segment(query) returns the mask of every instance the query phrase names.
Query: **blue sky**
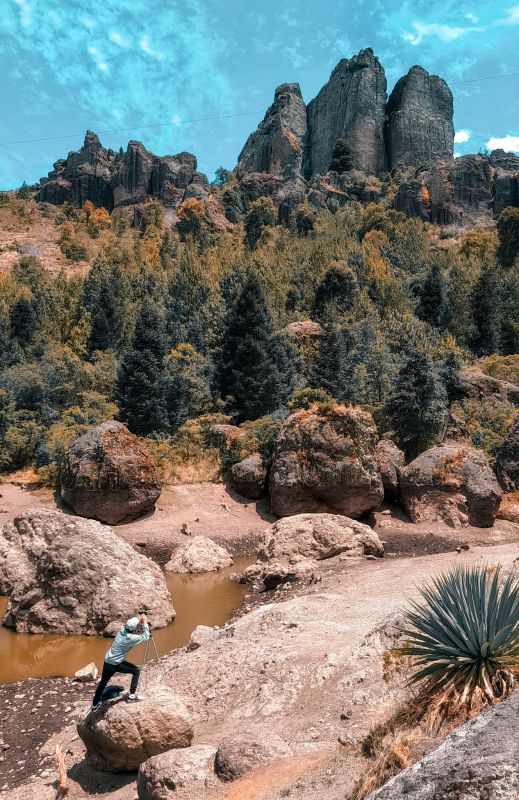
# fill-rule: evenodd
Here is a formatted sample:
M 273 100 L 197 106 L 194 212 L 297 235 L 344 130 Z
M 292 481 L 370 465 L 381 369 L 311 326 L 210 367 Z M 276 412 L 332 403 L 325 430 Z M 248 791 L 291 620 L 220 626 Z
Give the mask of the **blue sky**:
M 338 60 L 371 45 L 385 67 L 389 87 L 416 62 L 448 80 L 454 92 L 458 153 L 475 152 L 489 144 L 503 144 L 519 152 L 519 76 L 486 80 L 471 80 L 519 71 L 519 4 L 511 0 L 487 2 L 412 0 L 323 0 L 183 0 L 0 0 L 0 56 L 2 112 L 0 119 L 0 143 L 23 139 L 50 138 L 44 142 L 0 146 L 0 189 L 36 181 L 49 171 L 54 161 L 80 146 L 87 127 L 99 132 L 104 145 L 115 148 L 137 138 L 159 155 L 187 150 L 196 153 L 200 169 L 211 177 L 220 164 L 232 169 L 244 141 L 271 103 L 275 86 L 286 81 L 299 81 L 307 103 L 317 92 Z M 245 116 L 185 124 L 189 120 L 233 114 Z M 108 132 L 127 127 L 127 132 Z M 70 138 L 52 139 L 68 133 Z

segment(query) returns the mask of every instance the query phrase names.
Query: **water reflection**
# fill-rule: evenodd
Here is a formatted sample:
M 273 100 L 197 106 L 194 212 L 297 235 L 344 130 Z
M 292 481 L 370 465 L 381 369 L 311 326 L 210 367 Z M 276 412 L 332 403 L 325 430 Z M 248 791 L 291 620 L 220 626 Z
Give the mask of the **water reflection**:
M 165 575 L 177 614 L 175 621 L 167 627 L 156 631 L 154 635 L 160 654 L 185 645 L 196 625 L 222 625 L 242 603 L 246 588 L 228 579 L 231 571 L 241 571 L 251 563 L 251 559 L 237 559 L 232 568 L 220 572 L 200 575 Z M 0 683 L 9 683 L 33 677 L 72 676 L 76 670 L 93 661 L 101 668 L 105 653 L 110 645 L 110 640 L 102 637 L 41 635 L 16 634 L 0 625 Z M 144 655 L 144 645 L 132 650 L 131 660 L 140 664 Z M 0 597 L 0 619 L 4 615 L 7 602 L 6 598 Z M 129 609 L 127 613 L 132 614 L 136 609 Z

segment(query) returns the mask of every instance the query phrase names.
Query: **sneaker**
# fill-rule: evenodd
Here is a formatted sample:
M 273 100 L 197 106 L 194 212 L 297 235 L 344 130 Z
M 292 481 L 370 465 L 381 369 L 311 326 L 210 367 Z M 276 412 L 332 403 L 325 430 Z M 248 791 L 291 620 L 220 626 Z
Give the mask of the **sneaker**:
M 103 703 L 102 701 L 99 702 L 95 704 L 92 704 L 91 708 L 90 708 L 88 713 L 94 713 L 98 711 L 102 707 Z
M 134 694 L 130 693 L 127 697 L 127 701 L 132 702 L 136 702 L 144 700 L 143 696 L 138 694 Z

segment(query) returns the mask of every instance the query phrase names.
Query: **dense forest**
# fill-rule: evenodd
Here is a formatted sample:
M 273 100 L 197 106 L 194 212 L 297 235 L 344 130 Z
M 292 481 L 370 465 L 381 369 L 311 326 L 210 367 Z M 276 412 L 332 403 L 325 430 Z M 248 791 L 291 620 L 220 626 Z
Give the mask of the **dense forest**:
M 74 438 L 94 424 L 117 417 L 147 440 L 164 473 L 171 474 L 182 460 L 202 458 L 210 452 L 209 427 L 215 422 L 233 422 L 249 433 L 227 460 L 242 458 L 244 449 L 269 448 L 278 425 L 293 410 L 314 402 L 358 404 L 372 412 L 381 433 L 390 434 L 410 458 L 445 436 L 450 426 L 492 454 L 501 442 L 515 410 L 504 401 L 469 402 L 460 388 L 460 367 L 476 362 L 488 373 L 519 383 L 519 301 L 519 209 L 505 208 L 494 227 L 451 234 L 378 204 L 349 203 L 337 213 L 316 213 L 304 205 L 283 225 L 278 224 L 271 201 L 263 197 L 250 205 L 245 221 L 230 232 L 217 231 L 208 224 L 198 200 L 185 201 L 173 226 L 166 224 L 163 207 L 153 199 L 129 214 L 122 208 L 110 213 L 87 202 L 81 209 L 65 203 L 55 217 L 57 242 L 69 261 L 90 260 L 89 269 L 51 274 L 33 255 L 21 255 L 10 272 L 0 274 L 0 470 L 5 473 L 34 465 L 46 481 L 55 481 L 63 452 Z M 0 226 L 15 218 L 31 223 L 37 206 L 29 190 L 0 196 Z M 287 324 L 312 319 L 320 335 L 294 338 Z

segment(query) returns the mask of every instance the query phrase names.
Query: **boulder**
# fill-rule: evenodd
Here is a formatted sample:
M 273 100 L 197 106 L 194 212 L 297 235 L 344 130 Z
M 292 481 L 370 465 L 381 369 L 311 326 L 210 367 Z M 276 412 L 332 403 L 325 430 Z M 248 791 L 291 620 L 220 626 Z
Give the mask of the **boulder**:
M 514 523 L 519 524 L 519 494 L 516 492 L 511 494 L 505 494 L 502 499 L 497 516 L 498 519 L 506 520 Z
M 376 449 L 376 457 L 382 480 L 384 489 L 384 497 L 387 502 L 394 503 L 398 502 L 399 490 L 399 475 L 400 471 L 405 465 L 405 457 L 403 452 L 390 440 L 380 440 Z
M 249 499 L 258 499 L 262 497 L 265 492 L 265 487 L 267 475 L 267 469 L 262 457 L 259 453 L 254 453 L 231 467 L 230 474 L 230 482 L 233 489 L 241 495 Z
M 194 735 L 194 728 L 184 703 L 166 686 L 154 686 L 151 695 L 136 703 L 130 703 L 120 699 L 103 705 L 99 711 L 89 714 L 77 724 L 78 733 L 86 748 L 86 758 L 91 766 L 102 771 L 115 772 L 136 771 L 142 763 L 151 757 L 175 748 L 186 748 L 191 745 Z
M 342 59 L 334 69 L 328 82 L 308 105 L 308 131 L 304 169 L 306 177 L 318 174 L 325 174 L 331 169 L 342 171 L 349 169 L 358 169 L 370 174 L 382 173 L 386 165 L 384 130 L 387 82 L 383 68 L 370 47 L 350 59 Z M 338 160 L 339 151 L 347 151 L 347 157 L 342 157 L 342 167 L 331 163 Z
M 508 402 L 519 407 L 519 386 L 513 383 L 499 379 L 485 373 L 477 368 L 472 367 L 460 370 L 459 376 L 465 396 L 480 401 L 490 398 L 495 398 L 503 402 Z
M 87 682 L 96 681 L 98 676 L 98 669 L 95 663 L 93 661 L 84 667 L 76 671 L 74 675 L 74 680 L 80 682 Z
M 211 640 L 215 633 L 215 629 L 209 626 L 202 625 L 198 625 L 193 631 L 186 646 L 187 651 L 192 652 L 198 649 Z
M 153 461 L 138 439 L 120 422 L 111 421 L 103 423 L 74 441 L 65 456 L 60 475 L 60 490 L 63 501 L 79 515 L 110 524 L 131 520 L 147 512 L 153 511 L 161 492 L 160 480 Z
M 210 432 L 212 439 L 216 446 L 220 449 L 222 453 L 229 454 L 232 450 L 238 440 L 245 438 L 245 432 L 237 426 L 226 424 L 215 424 L 210 427 Z
M 290 416 L 281 427 L 276 440 L 270 476 L 270 494 L 272 511 L 279 516 L 288 516 L 301 513 L 339 513 L 356 519 L 376 508 L 383 499 L 383 486 L 376 458 L 378 435 L 372 416 L 359 408 L 336 405 L 325 413 L 316 406 L 298 411 Z
M 386 111 L 387 115 L 386 135 L 388 154 L 389 168 L 393 169 L 398 166 L 412 166 L 417 167 L 433 163 L 439 159 L 451 158 L 453 154 L 454 133 L 453 120 L 453 99 L 451 91 L 444 80 L 435 75 L 431 75 L 420 66 L 413 66 L 406 75 L 398 80 L 389 98 Z
M 139 768 L 137 783 L 138 796 L 139 800 L 168 800 L 175 797 L 184 797 L 195 800 L 200 794 L 214 775 L 214 764 L 216 752 L 216 748 L 208 745 L 197 745 L 182 749 L 173 749 L 147 759 Z
M 497 453 L 496 462 L 496 471 L 499 482 L 505 492 L 514 492 L 519 490 L 519 416 L 517 416 L 509 431 L 503 444 Z
M 284 332 L 289 338 L 295 342 L 307 371 L 311 371 L 313 365 L 319 349 L 320 341 L 324 332 L 322 326 L 317 322 L 308 319 L 290 323 L 284 328 Z
M 471 524 L 477 527 L 492 527 L 498 511 L 502 492 L 486 456 L 483 452 L 468 445 L 455 442 L 448 442 L 425 451 L 400 472 L 400 498 L 402 506 L 413 522 L 427 522 L 442 521 L 455 528 Z
M 0 593 L 9 595 L 5 624 L 22 633 L 97 634 L 114 635 L 132 610 L 146 609 L 155 627 L 163 627 L 173 619 L 175 614 L 163 575 L 155 563 L 136 552 L 109 528 L 95 521 L 68 516 L 58 511 L 39 508 L 25 511 L 4 525 L 0 533 Z
M 214 764 L 215 772 L 222 781 L 228 782 L 236 780 L 252 770 L 256 768 L 278 759 L 289 757 L 291 752 L 287 744 L 275 733 L 269 734 L 268 738 L 259 739 L 249 732 L 240 731 L 239 733 L 229 735 L 219 744 Z
M 517 736 L 517 717 L 519 713 L 519 691 L 508 699 L 484 712 L 449 735 L 440 747 L 392 779 L 381 788 L 368 796 L 367 800 L 463 800 L 516 800 L 519 795 L 519 740 Z
M 170 560 L 165 566 L 165 570 L 176 573 L 200 573 L 220 570 L 232 565 L 233 560 L 228 551 L 205 536 L 197 535 L 184 544 L 179 546 Z

